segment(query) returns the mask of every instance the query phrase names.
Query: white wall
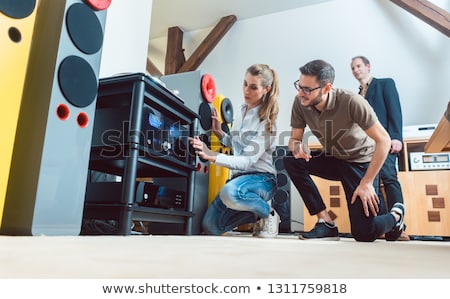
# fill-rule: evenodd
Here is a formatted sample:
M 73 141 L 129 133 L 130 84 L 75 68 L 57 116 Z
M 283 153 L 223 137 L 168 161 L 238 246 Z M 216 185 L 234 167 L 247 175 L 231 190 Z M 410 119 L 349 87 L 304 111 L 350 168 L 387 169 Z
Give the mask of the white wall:
M 329 61 L 336 69 L 335 86 L 351 89 L 357 91 L 358 83 L 353 77 L 350 70 L 350 61 L 353 56 L 364 55 L 370 59 L 372 66 L 372 74 L 377 77 L 391 77 L 395 79 L 400 95 L 403 112 L 404 125 L 412 125 L 438 123 L 450 99 L 450 39 L 437 30 L 388 0 L 335 0 L 293 10 L 236 22 L 230 30 L 202 64 L 199 69 L 212 75 L 217 85 L 217 91 L 231 99 L 236 108 L 242 101 L 242 82 L 246 68 L 253 63 L 267 63 L 278 72 L 280 79 L 280 97 L 281 109 L 278 124 L 280 131 L 290 131 L 290 113 L 292 101 L 296 93 L 292 83 L 299 78 L 299 67 L 310 60 L 320 58 Z M 151 40 L 149 46 L 149 57 L 163 72 L 167 38 Z M 187 59 L 212 28 L 184 33 L 184 46 Z M 434 0 L 433 3 L 447 10 L 450 9 L 450 0 Z
M 100 71 L 100 78 L 108 77 L 121 73 L 134 73 L 138 72 L 145 73 L 146 69 L 148 42 L 150 28 L 152 4 L 152 0 L 114 0 L 108 9 L 105 27 L 104 41 Z
M 335 86 L 357 91 L 359 84 L 351 74 L 350 65 L 352 56 L 365 55 L 370 59 L 372 66 L 372 74 L 377 77 L 391 77 L 395 79 L 402 104 L 404 125 L 437 124 L 444 112 L 450 99 L 450 38 L 388 0 L 336 0 L 284 12 L 236 22 L 230 30 L 202 64 L 199 69 L 212 75 L 217 85 L 217 92 L 223 94 L 232 100 L 234 107 L 238 107 L 243 101 L 241 88 L 246 68 L 253 63 L 267 63 L 278 72 L 280 79 L 280 112 L 278 122 L 278 127 L 282 136 L 289 136 L 291 104 L 296 93 L 292 83 L 298 79 L 300 66 L 311 60 L 319 58 L 327 60 L 335 67 L 336 75 Z M 167 37 L 149 41 L 149 57 L 159 70 L 164 71 Z M 295 230 L 303 230 L 303 203 L 295 188 L 291 185 L 291 216 L 294 221 L 291 226 Z M 206 36 L 212 28 L 184 33 L 183 47 L 187 59 Z M 433 4 L 450 11 L 450 0 L 432 0 Z M 280 145 L 286 144 L 287 138 L 278 140 Z

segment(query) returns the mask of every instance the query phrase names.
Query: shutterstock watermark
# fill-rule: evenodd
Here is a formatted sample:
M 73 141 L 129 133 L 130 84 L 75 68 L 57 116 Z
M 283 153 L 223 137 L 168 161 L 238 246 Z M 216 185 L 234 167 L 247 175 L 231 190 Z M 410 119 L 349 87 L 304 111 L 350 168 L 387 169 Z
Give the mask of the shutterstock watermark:
M 213 138 L 214 134 L 211 130 L 192 134 L 187 126 L 177 125 L 167 129 L 152 129 L 137 131 L 128 131 L 128 122 L 124 122 L 121 130 L 113 129 L 107 130 L 102 133 L 99 140 L 95 141 L 95 146 L 101 146 L 100 156 L 106 158 L 114 158 L 127 157 L 130 153 L 127 147 L 135 148 L 139 147 L 139 156 L 149 156 L 156 157 L 173 156 L 181 160 L 187 160 L 195 157 L 195 152 L 190 145 L 189 139 L 190 135 L 197 136 L 210 148 L 219 148 L 223 146 L 217 137 Z M 240 143 L 246 147 L 245 155 L 250 156 L 260 153 L 260 148 L 261 144 L 267 145 L 275 143 L 277 145 L 288 145 L 291 135 L 291 131 L 283 131 L 279 132 L 275 135 L 267 133 L 262 135 L 263 139 L 261 142 L 258 132 L 249 130 L 239 136 L 239 132 L 235 131 L 229 132 L 230 138 L 240 138 Z M 342 138 L 345 136 L 346 130 L 342 129 L 333 131 L 333 121 L 326 121 L 325 126 L 324 135 L 316 131 L 305 131 L 301 142 L 306 145 L 317 140 L 322 144 L 325 149 L 325 154 L 335 151 L 341 156 L 346 156 L 347 152 L 341 142 Z M 256 143 L 255 138 L 259 138 Z

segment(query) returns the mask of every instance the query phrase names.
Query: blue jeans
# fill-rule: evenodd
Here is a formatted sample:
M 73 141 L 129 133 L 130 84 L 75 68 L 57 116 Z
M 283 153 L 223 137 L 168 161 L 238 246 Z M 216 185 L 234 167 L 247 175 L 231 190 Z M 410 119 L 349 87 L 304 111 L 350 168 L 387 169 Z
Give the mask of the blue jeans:
M 206 234 L 215 235 L 220 235 L 235 228 L 240 225 L 250 223 L 254 223 L 258 217 L 263 218 L 269 217 L 270 207 L 267 201 L 271 200 L 277 188 L 276 178 L 273 174 L 267 173 L 260 174 L 249 174 L 239 176 L 228 181 L 207 209 L 202 222 L 203 229 Z
M 369 242 L 373 241 L 381 235 L 391 231 L 396 224 L 395 218 L 391 213 L 386 213 L 384 202 L 380 200 L 380 209 L 384 214 L 365 216 L 363 209 L 361 200 L 358 198 L 354 204 L 351 204 L 351 199 L 354 191 L 367 170 L 369 163 L 353 163 L 343 160 L 337 159 L 321 152 L 312 152 L 313 157 L 308 163 L 303 159 L 296 159 L 290 155 L 283 158 L 285 167 L 292 181 L 298 190 L 310 214 L 314 215 L 327 208 L 315 184 L 310 175 L 314 175 L 322 178 L 341 182 L 345 193 L 351 227 L 351 232 L 355 240 Z M 377 176 L 374 182 L 374 187 L 377 194 L 379 193 L 379 180 Z

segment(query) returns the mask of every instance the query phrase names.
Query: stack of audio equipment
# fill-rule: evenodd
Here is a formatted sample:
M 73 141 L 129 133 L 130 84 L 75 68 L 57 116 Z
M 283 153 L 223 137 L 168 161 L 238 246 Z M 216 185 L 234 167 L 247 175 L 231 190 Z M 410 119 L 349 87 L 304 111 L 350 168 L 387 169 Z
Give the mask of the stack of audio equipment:
M 188 138 L 194 135 L 197 130 L 199 115 L 184 105 L 184 100 L 169 89 L 157 79 L 142 73 L 132 73 L 103 78 L 99 81 L 98 96 L 89 165 L 89 170 L 120 176 L 121 182 L 92 182 L 88 183 L 83 219 L 86 223 L 94 220 L 117 221 L 119 234 L 127 235 L 131 233 L 131 225 L 133 221 L 148 221 L 150 233 L 156 233 L 153 229 L 163 223 L 170 225 L 176 224 L 180 234 L 192 234 L 193 203 L 195 187 L 194 174 L 196 170 L 195 157 L 190 147 Z

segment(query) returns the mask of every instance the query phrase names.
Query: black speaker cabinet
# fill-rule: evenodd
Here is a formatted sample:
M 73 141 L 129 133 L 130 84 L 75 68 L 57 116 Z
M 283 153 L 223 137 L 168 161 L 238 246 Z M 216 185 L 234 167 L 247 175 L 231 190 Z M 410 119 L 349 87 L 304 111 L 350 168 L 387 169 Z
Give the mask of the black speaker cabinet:
M 38 7 L 19 117 L 2 222 L 1 232 L 6 234 L 29 235 L 78 235 L 81 228 L 91 142 L 97 95 L 98 79 L 107 9 L 112 0 L 41 0 Z
M 273 155 L 273 162 L 275 167 L 277 171 L 277 183 L 278 187 L 276 192 L 272 201 L 272 207 L 276 210 L 280 217 L 281 221 L 279 228 L 280 232 L 288 233 L 292 232 L 291 225 L 291 181 L 285 169 L 283 158 L 285 156 L 288 154 L 288 150 L 287 146 L 277 146 L 275 151 Z

